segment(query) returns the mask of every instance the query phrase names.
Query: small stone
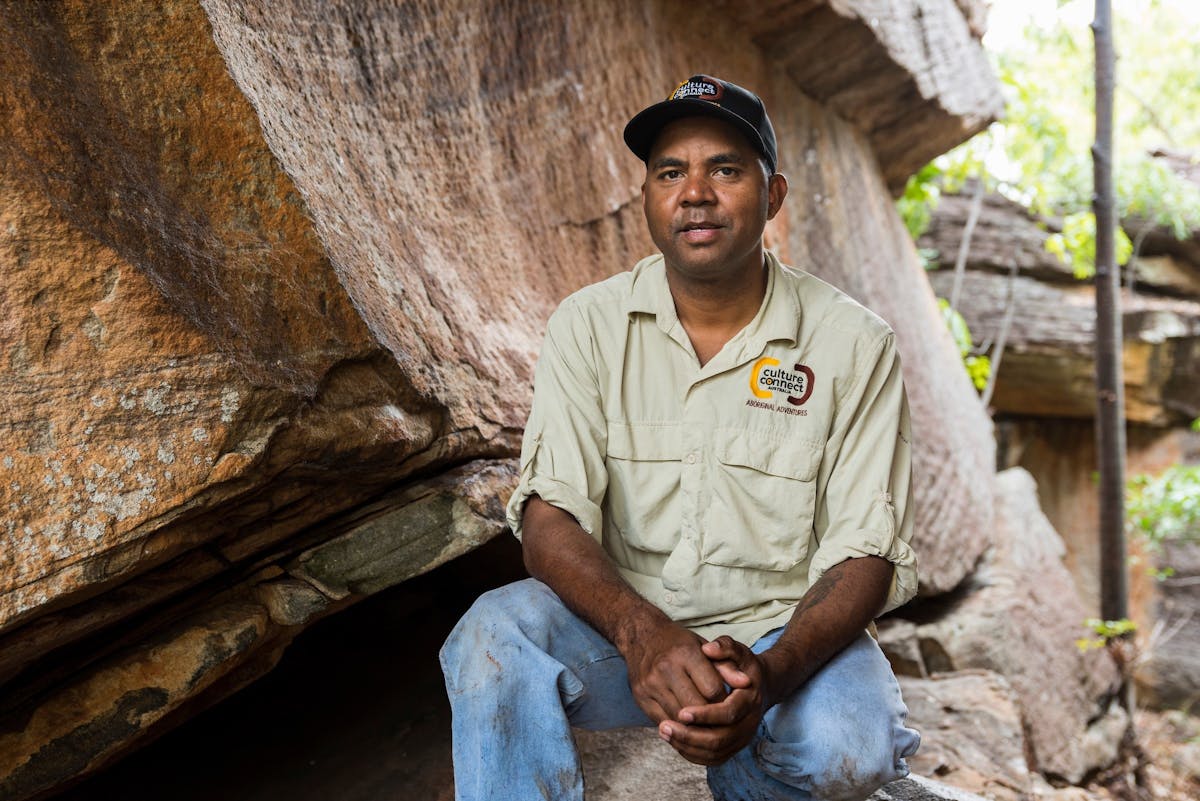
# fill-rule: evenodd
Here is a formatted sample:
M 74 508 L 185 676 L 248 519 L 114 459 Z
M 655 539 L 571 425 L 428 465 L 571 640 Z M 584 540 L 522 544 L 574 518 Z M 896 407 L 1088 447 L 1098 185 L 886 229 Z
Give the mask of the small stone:
M 1171 761 L 1176 772 L 1183 774 L 1195 781 L 1200 781 L 1200 743 L 1192 742 L 1183 745 L 1174 751 Z
M 255 586 L 255 594 L 259 601 L 267 607 L 272 621 L 280 625 L 289 626 L 302 625 L 325 610 L 330 605 L 330 599 L 308 584 L 298 579 L 284 579 L 261 583 Z

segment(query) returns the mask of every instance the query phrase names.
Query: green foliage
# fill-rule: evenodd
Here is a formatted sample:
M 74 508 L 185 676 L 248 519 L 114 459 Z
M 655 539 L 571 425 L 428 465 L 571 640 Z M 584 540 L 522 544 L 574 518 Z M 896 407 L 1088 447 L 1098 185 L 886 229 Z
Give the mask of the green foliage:
M 973 355 L 973 340 L 968 326 L 961 314 L 950 306 L 949 301 L 939 298 L 938 305 L 944 321 L 952 335 L 968 374 L 977 390 L 983 390 L 986 386 L 991 370 L 990 359 L 985 355 Z
M 1176 572 L 1174 568 L 1170 567 L 1166 567 L 1162 568 L 1150 568 L 1149 573 L 1156 581 L 1161 582 L 1166 580 L 1174 576 Z
M 1045 28 L 1030 23 L 1020 41 L 990 54 L 1006 100 L 1006 117 L 913 176 L 917 184 L 898 202 L 910 231 L 921 232 L 940 192 L 959 192 L 972 178 L 1043 216 L 1064 219 L 1064 230 L 1049 239 L 1046 246 L 1083 278 L 1094 274 L 1094 221 L 1091 217 L 1092 169 L 1090 149 L 1094 135 L 1093 45 L 1088 27 L 1064 22 L 1063 11 L 1079 10 L 1086 0 L 1060 1 L 1058 23 Z M 1180 151 L 1200 152 L 1200 47 L 1200 26 L 1170 3 L 1147 0 L 1117 4 L 1114 31 L 1120 54 L 1116 109 L 1115 185 L 1118 216 L 1170 227 L 1180 239 L 1200 227 L 1200 188 L 1176 174 L 1166 163 L 1149 155 L 1150 150 L 1164 145 Z M 1131 252 L 1130 236 L 1119 233 L 1118 263 L 1125 263 Z
M 1127 164 L 1118 164 L 1115 178 L 1118 200 L 1117 213 L 1120 218 L 1136 217 L 1154 224 L 1169 227 L 1178 239 L 1188 238 L 1190 231 L 1200 228 L 1200 190 L 1193 184 L 1183 180 L 1161 160 L 1142 158 Z
M 1096 226 L 1094 213 L 1089 211 L 1070 214 L 1063 218 L 1063 232 L 1050 235 L 1044 245 L 1046 250 L 1056 256 L 1065 265 L 1072 268 L 1075 278 L 1082 280 L 1087 279 L 1095 275 Z M 1116 231 L 1116 261 L 1118 265 L 1124 265 L 1132 255 L 1133 247 L 1132 242 L 1122 229 Z
M 927 230 L 933 212 L 936 208 L 941 192 L 939 184 L 942 171 L 932 162 L 908 179 L 903 195 L 897 201 L 897 208 L 911 236 L 915 240 Z
M 925 271 L 930 271 L 938 269 L 940 265 L 940 252 L 934 248 L 917 248 L 917 254 Z
M 1157 477 L 1138 475 L 1127 482 L 1126 516 L 1131 529 L 1144 538 L 1153 547 L 1158 547 L 1165 540 L 1200 540 L 1200 466 L 1173 465 Z
M 1133 633 L 1136 629 L 1136 624 L 1131 620 L 1127 618 L 1116 620 L 1103 620 L 1095 618 L 1088 618 L 1084 623 L 1095 636 L 1076 639 L 1076 645 L 1081 652 L 1106 646 L 1109 641 Z

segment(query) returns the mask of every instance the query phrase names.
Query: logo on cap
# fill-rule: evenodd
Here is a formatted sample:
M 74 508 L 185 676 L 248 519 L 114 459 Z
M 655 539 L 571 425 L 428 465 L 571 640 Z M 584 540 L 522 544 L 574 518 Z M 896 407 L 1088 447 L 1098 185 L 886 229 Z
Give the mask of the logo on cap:
M 668 100 L 678 100 L 692 98 L 715 102 L 721 98 L 724 93 L 724 87 L 720 82 L 705 76 L 697 76 L 692 79 L 681 83 L 669 97 Z

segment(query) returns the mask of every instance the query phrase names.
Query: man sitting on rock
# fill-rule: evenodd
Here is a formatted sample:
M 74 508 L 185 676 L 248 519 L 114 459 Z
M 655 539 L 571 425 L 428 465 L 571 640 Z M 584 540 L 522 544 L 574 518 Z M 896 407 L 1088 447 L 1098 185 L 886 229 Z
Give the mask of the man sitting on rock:
M 780 211 L 789 187 L 777 168 L 776 136 L 759 97 L 732 83 L 698 74 L 629 121 L 623 138 L 647 168 L 641 196 L 649 231 L 661 254 L 567 298 L 548 321 L 522 453 L 520 483 L 508 507 L 508 523 L 521 541 L 531 578 L 483 595 L 453 631 L 441 654 L 452 707 L 456 790 L 460 801 L 583 799 L 583 779 L 570 728 L 650 726 L 686 760 L 705 765 L 715 799 L 861 799 L 882 784 L 904 776 L 920 736 L 904 726 L 906 711 L 887 661 L 866 630 L 875 616 L 906 602 L 916 591 L 910 484 L 910 423 L 893 332 L 878 317 L 821 280 L 783 265 L 763 246 L 764 225 Z

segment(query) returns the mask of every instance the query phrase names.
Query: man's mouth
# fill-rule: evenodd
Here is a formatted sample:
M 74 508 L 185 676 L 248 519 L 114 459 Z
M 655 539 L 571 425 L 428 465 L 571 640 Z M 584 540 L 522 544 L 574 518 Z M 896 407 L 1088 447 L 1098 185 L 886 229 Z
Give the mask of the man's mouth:
M 701 245 L 715 241 L 722 226 L 710 221 L 693 221 L 685 223 L 679 227 L 679 236 L 686 243 Z

